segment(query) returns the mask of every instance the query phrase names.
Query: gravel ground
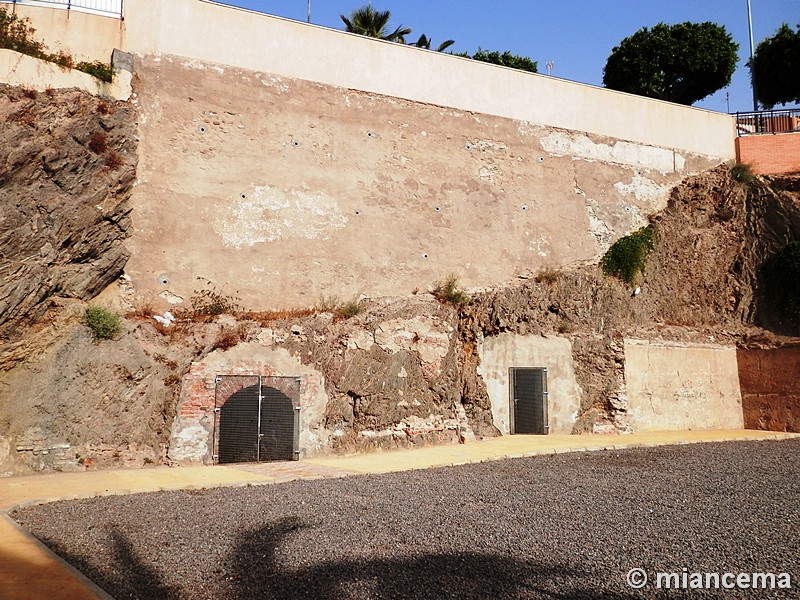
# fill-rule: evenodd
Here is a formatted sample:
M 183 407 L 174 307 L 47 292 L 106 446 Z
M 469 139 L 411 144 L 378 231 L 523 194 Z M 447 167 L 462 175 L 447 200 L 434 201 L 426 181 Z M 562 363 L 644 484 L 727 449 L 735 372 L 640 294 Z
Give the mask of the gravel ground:
M 379 476 L 363 476 L 241 488 L 147 494 L 57 503 L 15 511 L 13 517 L 116 598 L 244 599 L 293 598 L 651 598 L 655 597 L 800 598 L 800 441 L 709 444 L 554 455 Z M 791 590 L 657 590 L 653 581 L 655 571 L 684 573 L 697 572 L 789 572 L 793 578 Z M 634 567 L 645 568 L 652 580 L 640 591 L 626 585 L 626 574 Z

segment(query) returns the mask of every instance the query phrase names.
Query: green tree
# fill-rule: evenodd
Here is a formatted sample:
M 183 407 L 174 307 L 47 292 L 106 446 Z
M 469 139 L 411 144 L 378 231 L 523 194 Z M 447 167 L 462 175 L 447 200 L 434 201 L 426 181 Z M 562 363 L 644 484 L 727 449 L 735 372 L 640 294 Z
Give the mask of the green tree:
M 400 26 L 393 31 L 387 33 L 388 29 L 388 24 L 391 17 L 390 11 L 379 11 L 375 10 L 370 6 L 364 6 L 353 11 L 350 16 L 339 15 L 345 25 L 346 31 L 369 37 L 398 42 L 405 43 L 405 36 L 411 33 L 413 29 Z
M 422 34 L 417 42 L 408 44 L 421 48 L 431 49 L 432 39 L 427 37 L 425 34 Z M 437 52 L 443 52 L 455 43 L 455 40 L 450 39 L 441 43 L 436 49 Z
M 763 273 L 765 285 L 766 299 L 772 306 L 785 316 L 800 323 L 800 241 L 793 241 L 788 244 L 766 262 L 763 268 Z
M 622 40 L 619 46 L 613 48 L 604 70 L 603 84 L 608 88 L 687 105 L 695 103 L 729 84 L 736 65 L 738 47 L 724 27 L 711 22 L 697 23 L 686 22 L 670 26 L 661 22 L 650 29 L 644 27 L 631 36 Z
M 757 99 L 768 110 L 778 104 L 800 102 L 800 25 L 795 33 L 785 22 L 773 36 L 762 41 L 757 46 L 750 68 Z
M 501 53 L 497 51 L 485 51 L 479 47 L 477 51 L 472 57 L 475 60 L 504 66 L 534 73 L 538 73 L 538 63 L 527 57 L 512 54 L 508 51 Z

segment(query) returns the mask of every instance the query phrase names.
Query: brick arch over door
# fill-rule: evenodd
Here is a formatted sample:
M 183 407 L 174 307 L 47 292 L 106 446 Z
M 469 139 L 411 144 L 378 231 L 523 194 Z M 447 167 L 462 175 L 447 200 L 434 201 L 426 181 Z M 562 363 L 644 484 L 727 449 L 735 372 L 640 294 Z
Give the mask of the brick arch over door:
M 296 460 L 299 456 L 299 378 L 255 376 L 218 376 L 217 381 L 215 431 L 216 458 L 218 463 L 281 461 Z

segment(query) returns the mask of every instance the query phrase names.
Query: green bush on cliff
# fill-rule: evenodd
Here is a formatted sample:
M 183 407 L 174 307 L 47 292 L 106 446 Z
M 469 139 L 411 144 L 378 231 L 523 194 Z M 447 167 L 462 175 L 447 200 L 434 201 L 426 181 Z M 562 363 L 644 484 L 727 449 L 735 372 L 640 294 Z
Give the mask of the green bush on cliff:
M 107 83 L 111 83 L 113 79 L 113 69 L 111 65 L 98 61 L 92 62 L 80 62 L 74 67 L 78 70 L 93 76 L 98 79 Z
M 601 260 L 602 269 L 606 275 L 616 277 L 629 284 L 633 283 L 637 273 L 644 271 L 648 255 L 653 249 L 653 233 L 651 227 L 644 227 L 632 233 L 617 240 L 609 249 Z
M 781 314 L 795 321 L 800 322 L 800 241 L 793 241 L 788 244 L 780 251 L 765 263 L 763 270 L 766 298 L 768 303 Z
M 104 307 L 87 307 L 84 318 L 85 324 L 90 328 L 96 340 L 107 339 L 111 339 L 120 331 L 122 326 L 120 317 Z
M 469 294 L 458 285 L 458 276 L 452 273 L 448 278 L 443 281 L 436 283 L 432 292 L 433 296 L 442 303 L 449 304 L 457 308 L 461 308 L 469 304 L 471 300 Z
M 736 182 L 748 184 L 754 181 L 755 177 L 750 164 L 735 162 L 730 167 L 732 176 Z

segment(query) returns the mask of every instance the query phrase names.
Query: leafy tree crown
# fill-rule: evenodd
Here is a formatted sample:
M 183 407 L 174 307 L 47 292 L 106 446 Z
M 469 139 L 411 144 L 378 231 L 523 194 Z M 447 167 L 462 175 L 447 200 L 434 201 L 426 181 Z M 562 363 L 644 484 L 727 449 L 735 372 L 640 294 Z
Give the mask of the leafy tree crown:
M 770 109 L 776 105 L 796 102 L 800 103 L 800 24 L 794 32 L 785 22 L 772 37 L 766 39 L 759 43 L 755 51 L 753 59 L 749 65 L 757 99 L 764 107 Z
M 619 46 L 613 48 L 604 70 L 603 84 L 608 88 L 688 105 L 695 103 L 729 84 L 736 65 L 738 47 L 724 27 L 711 22 L 697 23 L 686 22 L 674 25 L 658 24 L 650 28 L 644 27 L 631 36 L 622 40 Z
M 497 51 L 487 51 L 479 48 L 471 58 L 480 61 L 504 66 L 534 73 L 538 73 L 538 63 L 527 57 L 512 54 L 508 51 L 501 53 Z

